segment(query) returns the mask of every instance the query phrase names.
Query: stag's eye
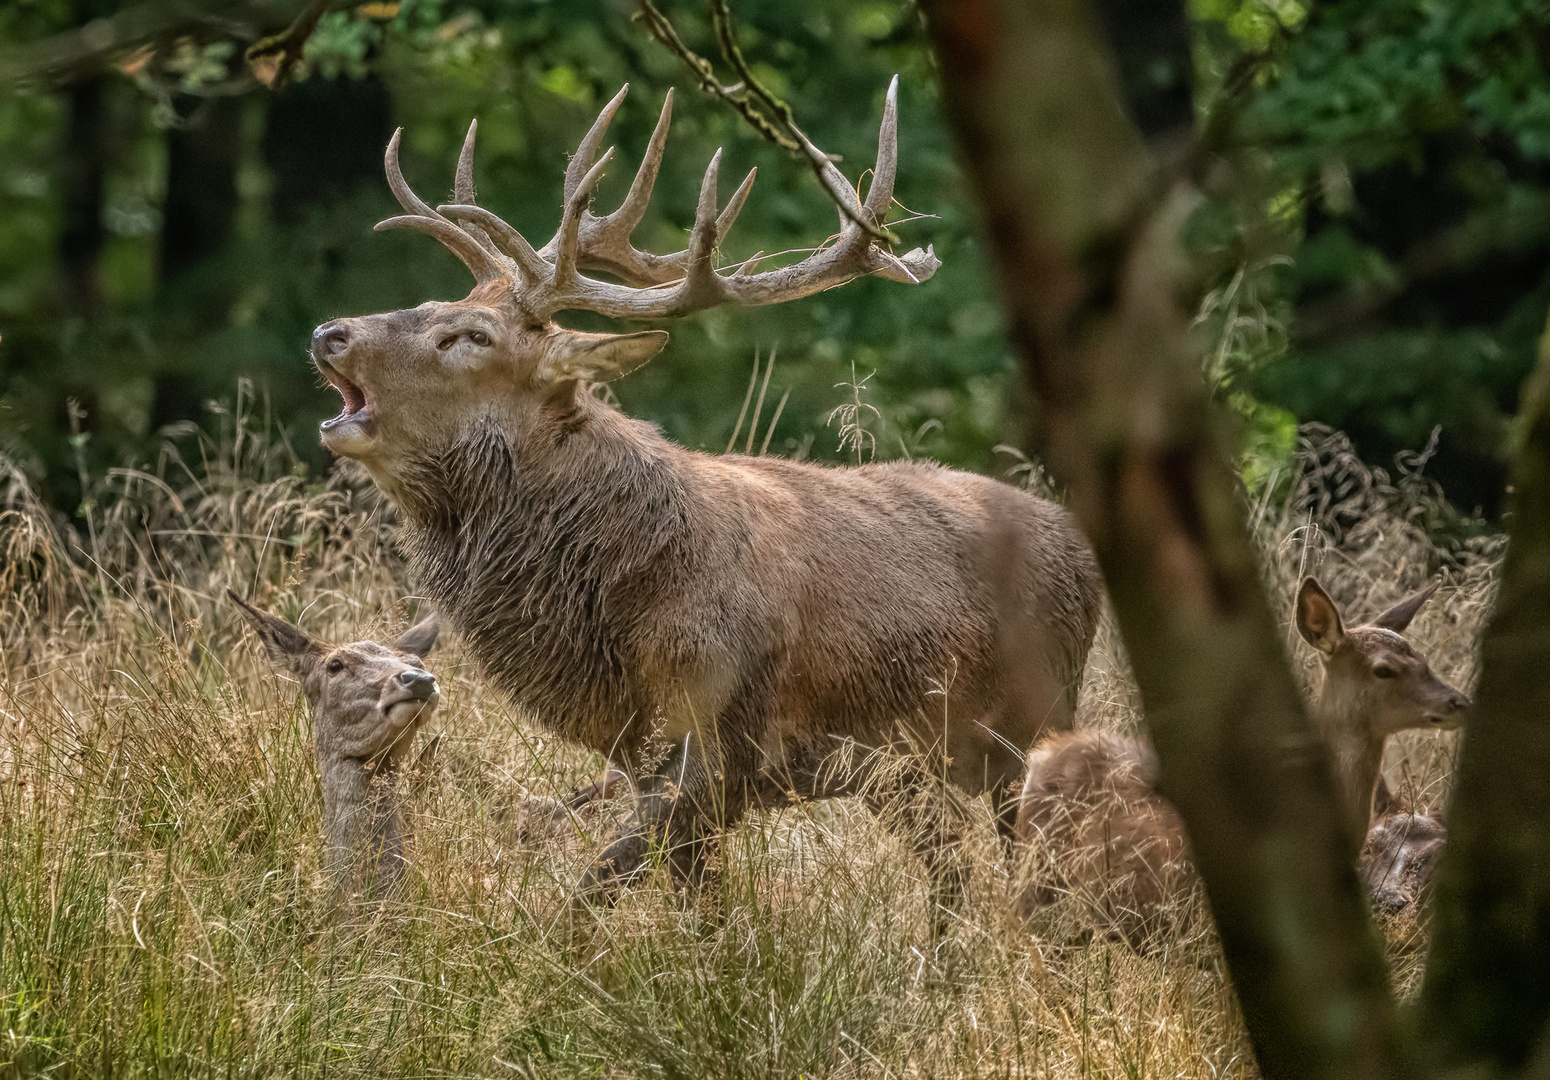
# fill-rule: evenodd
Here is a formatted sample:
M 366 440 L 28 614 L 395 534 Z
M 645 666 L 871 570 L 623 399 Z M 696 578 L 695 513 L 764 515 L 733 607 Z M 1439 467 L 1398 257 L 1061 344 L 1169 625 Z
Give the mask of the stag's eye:
M 326 671 L 332 675 L 340 673 L 344 669 L 345 665 L 343 661 L 339 658 L 335 658 L 330 660 L 326 666 Z
M 459 335 L 455 334 L 443 336 L 437 343 L 438 350 L 445 351 L 457 343 Z
M 1374 675 L 1380 679 L 1392 679 L 1397 677 L 1399 672 L 1388 665 L 1380 664 L 1373 669 Z
M 468 338 L 475 346 L 486 347 L 491 344 L 491 340 L 488 334 L 481 330 L 473 330 L 468 333 Z

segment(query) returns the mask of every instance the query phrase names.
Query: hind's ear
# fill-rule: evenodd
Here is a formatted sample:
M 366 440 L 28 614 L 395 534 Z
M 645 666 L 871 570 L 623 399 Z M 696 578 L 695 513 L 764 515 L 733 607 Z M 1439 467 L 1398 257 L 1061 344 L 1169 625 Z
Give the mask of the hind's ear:
M 1440 581 L 1434 581 L 1426 588 L 1384 612 L 1374 620 L 1373 625 L 1399 633 L 1403 633 L 1426 601 L 1436 592 L 1440 585 Z
M 1301 584 L 1295 601 L 1295 617 L 1298 630 L 1306 642 L 1327 656 L 1333 654 L 1344 637 L 1342 621 L 1337 607 L 1315 578 L 1308 576 Z
M 434 612 L 405 631 L 393 644 L 393 648 L 400 652 L 407 653 L 423 658 L 431 652 L 438 638 L 440 627 L 439 613 Z
M 250 605 L 229 588 L 228 595 L 238 606 L 259 637 L 274 664 L 281 669 L 303 677 L 325 650 L 320 645 L 292 624 Z

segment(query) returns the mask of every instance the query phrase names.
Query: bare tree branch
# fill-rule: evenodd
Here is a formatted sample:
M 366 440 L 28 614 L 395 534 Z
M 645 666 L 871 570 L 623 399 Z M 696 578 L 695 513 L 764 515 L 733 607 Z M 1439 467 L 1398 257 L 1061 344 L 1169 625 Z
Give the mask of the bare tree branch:
M 822 186 L 836 204 L 843 218 L 859 226 L 866 234 L 879 243 L 898 244 L 898 238 L 882 226 L 882 214 L 874 222 L 864 209 L 859 213 L 851 204 L 855 200 L 851 192 L 835 190 L 830 168 L 833 158 L 819 150 L 797 126 L 790 106 L 770 92 L 754 75 L 736 42 L 729 8 L 724 0 L 710 0 L 712 20 L 722 54 L 741 81 L 729 86 L 719 82 L 712 63 L 689 48 L 665 14 L 650 0 L 639 0 L 639 17 L 652 37 L 682 60 L 703 91 L 727 103 L 767 140 L 804 157 Z
M 171 41 L 181 37 L 254 39 L 270 28 L 285 25 L 299 5 L 299 0 L 150 0 L 108 17 L 96 19 L 79 28 L 0 53 L 0 86 L 26 85 L 46 87 L 60 85 L 101 72 L 119 58 L 144 44 Z

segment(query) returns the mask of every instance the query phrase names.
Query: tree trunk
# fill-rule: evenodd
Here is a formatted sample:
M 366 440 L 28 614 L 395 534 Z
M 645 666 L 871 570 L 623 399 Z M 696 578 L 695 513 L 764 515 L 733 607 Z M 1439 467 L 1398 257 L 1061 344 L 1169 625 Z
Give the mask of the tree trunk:
M 1550 330 L 1541 341 L 1538 369 L 1525 386 L 1520 417 L 1525 439 L 1516 461 L 1509 544 L 1495 609 L 1483 640 L 1481 675 L 1459 761 L 1448 817 L 1449 836 L 1434 900 L 1432 943 L 1420 1005 L 1421 1023 L 1441 1065 L 1481 1070 L 1470 1075 L 1500 1075 L 1522 1070 L 1533 1054 L 1540 1058 L 1532 1075 L 1550 1073 L 1546 1020 L 1550 1013 L 1550 681 L 1545 674 L 1550 668 Z
M 361 182 L 381 183 L 383 148 L 393 132 L 392 101 L 384 85 L 375 75 L 361 80 L 312 78 L 289 86 L 269 103 L 268 121 L 261 150 L 273 177 L 273 218 L 286 226 L 306 221 L 308 214 L 331 201 L 346 196 Z
M 167 134 L 167 183 L 161 237 L 160 268 L 163 279 L 173 278 L 224 248 L 232 235 L 238 207 L 237 174 L 240 162 L 242 100 L 236 97 L 216 97 L 203 102 L 181 102 L 190 114 L 184 124 Z
M 926 4 L 950 121 L 979 203 L 1013 338 L 1042 409 L 1047 458 L 1097 551 L 1134 668 L 1161 765 L 1162 783 L 1187 825 L 1253 1042 L 1266 1077 L 1414 1077 L 1388 991 L 1386 964 L 1354 870 L 1356 840 L 1342 820 L 1328 758 L 1302 707 L 1258 574 L 1240 499 L 1203 383 L 1175 235 L 1190 194 L 1160 175 L 1120 104 L 1122 92 L 1090 9 L 1072 0 L 935 0 Z M 1145 72 L 1132 37 L 1127 67 Z
M 63 171 L 61 176 L 62 218 L 59 246 L 62 298 L 66 311 L 85 316 L 96 313 L 102 300 L 98 263 L 107 239 L 102 220 L 105 177 L 108 152 L 108 107 L 105 76 L 93 76 L 72 84 L 67 92 L 68 117 L 62 150 Z

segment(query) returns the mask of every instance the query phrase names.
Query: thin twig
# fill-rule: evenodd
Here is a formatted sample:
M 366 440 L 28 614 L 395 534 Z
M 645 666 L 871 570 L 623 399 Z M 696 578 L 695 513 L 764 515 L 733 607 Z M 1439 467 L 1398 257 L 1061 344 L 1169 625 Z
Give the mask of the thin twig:
M 804 157 L 822 186 L 845 217 L 878 243 L 895 244 L 899 238 L 879 224 L 868 221 L 840 193 L 832 190 L 825 178 L 825 167 L 835 159 L 819 150 L 797 127 L 790 105 L 775 96 L 756 78 L 736 42 L 730 11 L 724 0 L 710 0 L 712 20 L 723 56 L 741 80 L 729 86 L 717 79 L 712 63 L 689 48 L 665 14 L 650 0 L 638 0 L 641 20 L 652 37 L 680 58 L 693 74 L 701 90 L 727 103 L 767 140 Z

